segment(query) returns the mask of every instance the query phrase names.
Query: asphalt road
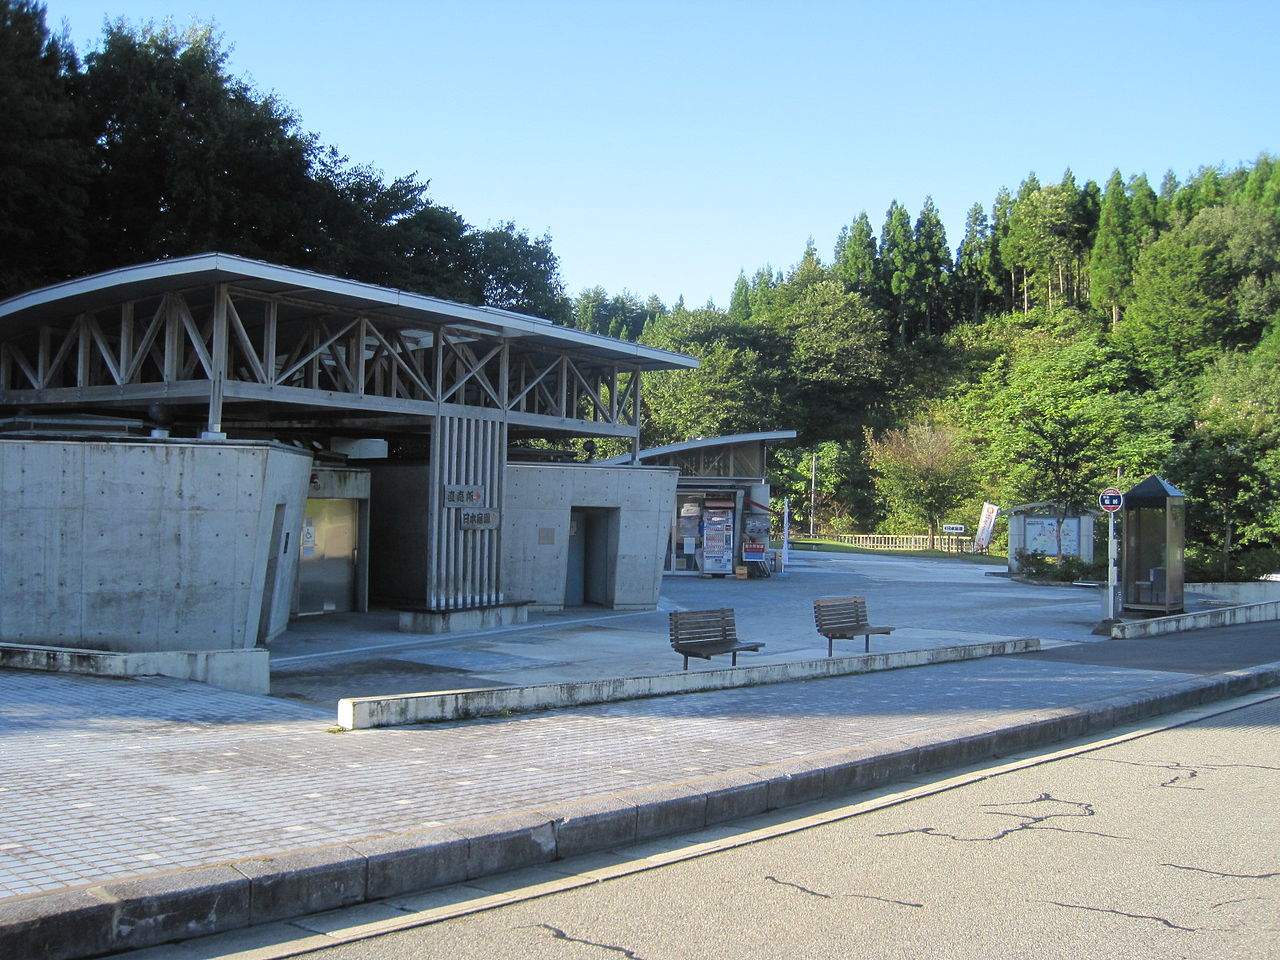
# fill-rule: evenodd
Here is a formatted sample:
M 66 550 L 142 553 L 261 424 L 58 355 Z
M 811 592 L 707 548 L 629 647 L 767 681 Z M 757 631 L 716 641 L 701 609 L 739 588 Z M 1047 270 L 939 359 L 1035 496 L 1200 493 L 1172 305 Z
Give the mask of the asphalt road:
M 555 960 L 705 958 L 957 958 L 1065 960 L 1116 958 L 1280 958 L 1280 821 L 1275 800 L 1280 784 L 1280 705 L 1279 698 L 1185 726 L 1059 759 L 840 821 L 559 894 L 309 954 L 329 960 L 454 957 Z

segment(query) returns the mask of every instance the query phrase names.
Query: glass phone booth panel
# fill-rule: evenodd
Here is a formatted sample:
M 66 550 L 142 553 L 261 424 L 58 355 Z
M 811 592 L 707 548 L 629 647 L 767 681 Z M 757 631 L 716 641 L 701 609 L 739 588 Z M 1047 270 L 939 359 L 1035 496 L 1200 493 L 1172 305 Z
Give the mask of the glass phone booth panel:
M 1123 551 L 1122 566 L 1123 606 L 1126 610 L 1158 612 L 1168 614 L 1181 612 L 1184 604 L 1184 564 L 1185 500 L 1181 493 L 1156 476 L 1152 477 L 1126 493 L 1123 517 Z

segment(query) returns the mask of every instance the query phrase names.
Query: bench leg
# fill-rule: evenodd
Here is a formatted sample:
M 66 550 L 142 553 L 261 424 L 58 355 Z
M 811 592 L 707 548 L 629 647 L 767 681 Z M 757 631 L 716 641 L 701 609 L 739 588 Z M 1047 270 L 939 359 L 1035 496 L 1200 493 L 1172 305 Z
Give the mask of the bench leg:
M 828 637 L 828 656 L 829 658 L 833 657 L 833 649 L 834 641 L 832 637 Z
M 870 647 L 870 634 L 867 634 L 864 639 L 865 639 L 865 643 L 864 652 L 869 653 Z
M 737 651 L 733 651 L 731 654 L 731 666 L 736 666 L 736 661 Z
M 688 671 L 689 659 L 688 655 L 683 655 L 683 670 Z

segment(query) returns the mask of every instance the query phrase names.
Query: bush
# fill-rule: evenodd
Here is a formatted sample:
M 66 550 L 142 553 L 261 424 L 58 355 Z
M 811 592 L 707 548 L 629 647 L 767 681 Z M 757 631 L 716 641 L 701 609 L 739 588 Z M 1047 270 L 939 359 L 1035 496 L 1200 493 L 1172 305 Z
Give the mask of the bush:
M 1230 556 L 1225 574 L 1220 551 L 1194 546 L 1187 546 L 1185 562 L 1185 582 L 1247 582 L 1257 580 L 1268 574 L 1280 571 L 1280 549 L 1269 547 L 1249 547 L 1235 551 Z
M 1020 573 L 1031 579 L 1061 582 L 1073 582 L 1079 580 L 1093 580 L 1100 581 L 1106 579 L 1106 563 L 1105 559 L 1088 562 L 1077 556 L 1067 556 L 1062 558 L 1050 557 L 1039 551 L 1018 550 L 1016 557 Z

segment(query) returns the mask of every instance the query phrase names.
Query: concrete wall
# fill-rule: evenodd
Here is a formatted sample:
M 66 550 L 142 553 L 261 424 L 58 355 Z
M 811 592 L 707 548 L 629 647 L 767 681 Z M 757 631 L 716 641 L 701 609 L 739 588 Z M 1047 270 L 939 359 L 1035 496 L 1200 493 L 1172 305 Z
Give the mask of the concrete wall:
M 150 441 L 0 440 L 0 642 L 116 651 L 227 650 L 254 648 L 262 631 L 268 638 L 286 627 L 298 552 L 298 538 L 311 467 L 310 454 L 271 443 L 198 443 L 172 440 Z M 272 592 L 263 601 L 277 505 L 283 505 Z M 264 614 L 268 629 L 258 630 Z
M 1280 581 L 1255 581 L 1235 583 L 1185 583 L 1185 593 L 1194 595 L 1207 599 L 1237 603 L 1258 603 L 1270 601 L 1280 601 Z
M 668 543 L 678 470 L 673 468 L 560 465 L 508 465 L 502 521 L 502 583 L 507 601 L 530 601 L 539 608 L 556 609 L 562 607 L 568 558 L 570 510 L 574 508 L 601 508 L 617 510 L 616 553 L 610 565 L 608 591 L 611 609 L 645 609 L 657 606 L 663 562 Z

